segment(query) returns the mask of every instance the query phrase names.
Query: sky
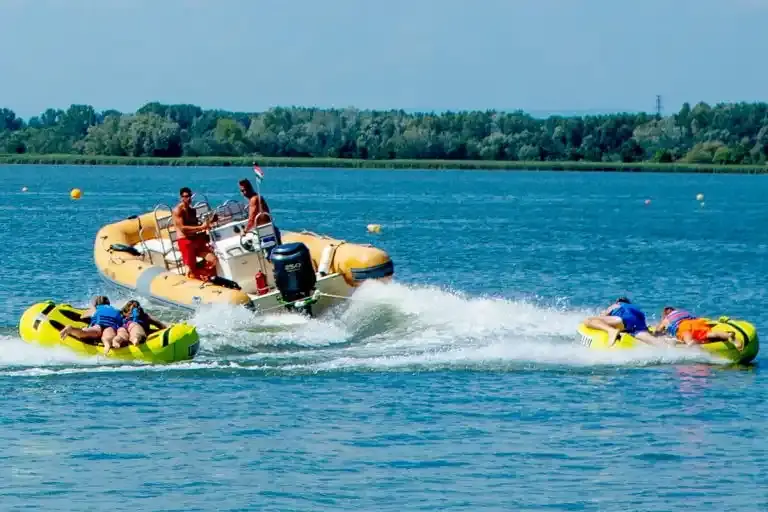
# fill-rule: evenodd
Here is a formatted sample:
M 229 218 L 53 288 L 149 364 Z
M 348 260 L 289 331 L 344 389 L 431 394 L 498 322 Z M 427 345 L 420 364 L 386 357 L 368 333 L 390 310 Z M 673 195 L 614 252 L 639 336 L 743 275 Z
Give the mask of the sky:
M 536 114 L 655 110 L 656 95 L 661 94 L 664 114 L 678 111 L 683 102 L 767 101 L 768 0 L 325 0 L 0 0 L 0 107 L 8 107 L 26 119 L 50 107 L 65 108 L 74 103 L 92 104 L 97 110 L 114 109 L 131 113 L 147 102 L 186 103 L 235 111 L 259 112 L 277 106 L 298 106 L 425 111 L 482 109 L 523 110 Z

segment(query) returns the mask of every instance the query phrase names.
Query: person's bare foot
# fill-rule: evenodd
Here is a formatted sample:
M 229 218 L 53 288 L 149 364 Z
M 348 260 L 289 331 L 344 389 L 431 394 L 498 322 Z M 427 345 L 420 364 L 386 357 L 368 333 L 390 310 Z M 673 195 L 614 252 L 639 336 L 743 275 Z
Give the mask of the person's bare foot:
M 735 332 L 729 332 L 729 342 L 732 343 L 737 350 L 742 351 L 744 347 L 744 343 L 741 339 L 737 339 L 736 334 Z
M 108 355 L 108 354 L 111 349 L 111 342 L 103 342 L 104 346 L 104 355 Z
M 612 346 L 617 342 L 619 334 L 619 330 L 617 329 L 611 329 L 607 331 L 608 335 L 608 340 L 609 346 Z

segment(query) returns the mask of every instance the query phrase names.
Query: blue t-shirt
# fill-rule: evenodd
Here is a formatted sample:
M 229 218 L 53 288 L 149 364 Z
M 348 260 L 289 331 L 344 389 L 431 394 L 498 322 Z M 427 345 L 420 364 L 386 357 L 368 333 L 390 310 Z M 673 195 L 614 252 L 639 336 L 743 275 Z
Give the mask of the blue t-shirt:
M 627 333 L 633 334 L 637 332 L 646 331 L 648 330 L 645 314 L 637 307 L 634 304 L 620 303 L 618 307 L 614 308 L 611 312 L 611 316 L 616 316 L 621 318 Z

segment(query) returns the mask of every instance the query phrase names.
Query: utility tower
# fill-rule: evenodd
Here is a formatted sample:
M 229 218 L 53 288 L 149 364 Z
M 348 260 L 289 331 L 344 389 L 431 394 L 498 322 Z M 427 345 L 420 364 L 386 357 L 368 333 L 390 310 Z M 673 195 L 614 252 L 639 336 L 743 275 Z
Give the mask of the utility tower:
M 661 95 L 656 95 L 656 119 L 659 120 L 661 119 L 662 105 L 662 99 Z

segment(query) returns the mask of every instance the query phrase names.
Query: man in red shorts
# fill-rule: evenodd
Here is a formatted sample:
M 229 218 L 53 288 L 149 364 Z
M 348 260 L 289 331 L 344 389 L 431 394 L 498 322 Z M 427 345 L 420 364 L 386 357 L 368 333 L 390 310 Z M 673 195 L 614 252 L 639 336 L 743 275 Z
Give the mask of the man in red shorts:
M 183 263 L 187 266 L 187 277 L 206 281 L 216 275 L 216 258 L 211 250 L 207 233 L 211 225 L 211 218 L 207 219 L 203 225 L 199 224 L 196 214 L 191 205 L 192 193 L 188 187 L 184 187 L 180 189 L 181 202 L 173 210 L 173 220 L 177 235 L 177 240 Z M 204 259 L 202 268 L 198 267 L 197 260 L 198 256 Z
M 679 340 L 684 342 L 688 345 L 708 343 L 718 341 L 728 341 L 734 344 L 741 351 L 741 340 L 736 340 L 735 333 L 731 332 L 713 331 L 711 327 L 705 319 L 697 317 L 684 310 L 676 309 L 668 306 L 663 309 L 662 314 L 662 320 L 657 328 L 657 332 L 665 331 Z

